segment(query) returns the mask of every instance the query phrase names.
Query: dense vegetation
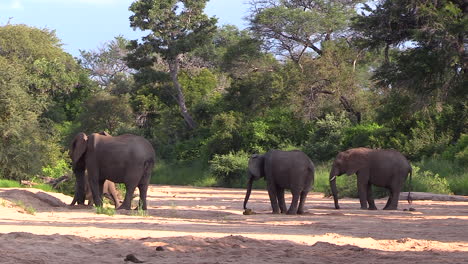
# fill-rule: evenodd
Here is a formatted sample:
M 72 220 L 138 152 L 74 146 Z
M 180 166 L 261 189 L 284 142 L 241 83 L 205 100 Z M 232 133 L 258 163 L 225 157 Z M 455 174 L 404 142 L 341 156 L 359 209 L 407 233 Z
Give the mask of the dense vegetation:
M 59 177 L 69 171 L 68 146 L 71 138 L 79 131 L 89 133 L 105 130 L 114 135 L 129 133 L 141 135 L 150 140 L 156 149 L 158 161 L 152 179 L 152 183 L 244 187 L 248 156 L 272 149 L 303 149 L 317 165 L 316 190 L 328 193 L 327 176 L 330 162 L 338 152 L 353 147 L 394 148 L 405 154 L 414 166 L 414 186 L 416 190 L 444 193 L 468 194 L 468 112 L 467 53 L 466 48 L 468 25 L 466 2 L 452 0 L 382 1 L 370 6 L 359 0 L 312 1 L 278 0 L 267 1 L 255 0 L 249 17 L 250 27 L 242 31 L 231 24 L 216 28 L 216 20 L 203 13 L 205 1 L 139 0 L 131 5 L 130 26 L 149 34 L 140 40 L 128 40 L 119 36 L 94 51 L 81 51 L 80 58 L 74 58 L 63 50 L 53 30 L 11 24 L 0 26 L 0 174 L 0 178 L 10 180 L 36 179 L 40 176 Z M 351 195 L 355 186 L 354 177 L 339 177 L 339 189 L 349 189 Z M 74 188 L 63 187 L 62 191 L 70 191 Z

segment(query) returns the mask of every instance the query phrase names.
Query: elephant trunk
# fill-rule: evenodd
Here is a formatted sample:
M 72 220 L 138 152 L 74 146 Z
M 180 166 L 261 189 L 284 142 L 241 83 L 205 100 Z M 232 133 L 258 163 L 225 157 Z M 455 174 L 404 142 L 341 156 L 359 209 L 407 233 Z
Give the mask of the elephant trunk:
M 75 178 L 76 178 L 75 191 L 74 198 L 72 204 L 72 206 L 75 202 L 79 204 L 84 204 L 85 200 L 85 187 L 86 183 L 85 176 L 85 171 L 83 170 L 74 170 Z
M 338 193 L 336 185 L 336 178 L 337 176 L 334 172 L 333 174 L 334 170 L 333 168 L 332 171 L 330 174 L 330 185 L 334 200 L 335 207 L 336 209 L 340 209 L 338 202 Z
M 249 179 L 247 187 L 247 190 L 246 195 L 244 201 L 243 207 L 244 211 L 246 208 L 247 210 L 246 205 L 249 199 L 251 192 L 254 178 L 252 175 Z

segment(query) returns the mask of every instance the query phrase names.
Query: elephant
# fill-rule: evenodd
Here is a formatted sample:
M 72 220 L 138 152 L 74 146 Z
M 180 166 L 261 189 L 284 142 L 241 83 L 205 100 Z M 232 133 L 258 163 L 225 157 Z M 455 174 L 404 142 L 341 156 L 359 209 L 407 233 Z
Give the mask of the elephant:
M 131 209 L 131 202 L 135 188 L 138 187 L 140 195 L 139 207 L 144 210 L 147 210 L 146 196 L 152 170 L 155 163 L 155 152 L 151 144 L 143 137 L 130 134 L 126 134 L 118 136 L 112 136 L 102 133 L 94 133 L 89 136 L 80 131 L 75 137 L 72 142 L 69 155 L 72 161 L 72 168 L 76 178 L 76 191 L 75 195 L 78 203 L 83 205 L 85 197 L 85 170 L 89 175 L 89 183 L 95 206 L 102 206 L 102 201 L 101 196 L 103 189 L 105 180 L 109 180 L 115 183 L 123 183 L 126 187 L 126 194 L 123 202 L 117 209 Z
M 248 174 L 249 178 L 246 195 L 244 201 L 244 208 L 245 210 L 251 192 L 253 181 L 264 177 L 267 183 L 267 188 L 270 199 L 273 214 L 283 213 L 292 214 L 304 214 L 304 204 L 308 193 L 314 181 L 314 175 L 315 171 L 313 163 L 307 155 L 301 151 L 297 150 L 289 151 L 271 150 L 262 155 L 255 154 L 250 157 L 248 164 Z M 284 189 L 290 189 L 293 197 L 289 210 L 286 213 L 286 206 L 284 196 Z
M 102 193 L 105 197 L 109 198 L 112 201 L 116 209 L 120 205 L 120 201 L 118 197 L 118 193 L 114 183 L 112 181 L 106 180 L 105 180 Z M 93 205 L 94 201 L 91 190 L 88 177 L 89 177 L 87 172 L 85 172 L 85 200 L 88 200 L 88 205 Z M 75 205 L 78 201 L 77 191 L 76 190 L 78 186 L 79 185 L 75 185 L 75 195 L 70 205 L 71 206 Z
M 336 177 L 345 174 L 350 175 L 357 174 L 357 184 L 361 208 L 362 209 L 376 210 L 371 187 L 372 184 L 380 187 L 386 187 L 389 191 L 389 198 L 383 210 L 396 210 L 398 205 L 400 191 L 409 174 L 411 183 L 412 168 L 408 160 L 399 152 L 395 150 L 363 148 L 354 148 L 339 153 L 334 160 L 329 176 L 330 184 L 334 200 L 335 208 L 339 210 L 338 198 L 338 194 L 336 186 Z

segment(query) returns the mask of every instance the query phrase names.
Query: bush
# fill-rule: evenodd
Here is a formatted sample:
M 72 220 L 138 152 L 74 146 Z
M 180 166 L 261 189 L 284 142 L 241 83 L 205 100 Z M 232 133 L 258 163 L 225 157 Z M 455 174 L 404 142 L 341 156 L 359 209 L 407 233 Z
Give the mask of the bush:
M 418 167 L 413 165 L 412 179 L 411 188 L 412 191 L 425 192 L 435 193 L 442 194 L 452 194 L 449 184 L 446 178 L 441 177 L 437 174 L 430 171 L 423 171 Z M 408 188 L 403 188 L 406 189 Z
M 214 186 L 213 181 L 208 178 L 210 178 L 209 173 L 206 169 L 205 163 L 201 160 L 177 162 L 170 163 L 170 162 L 163 160 L 158 160 L 152 174 L 151 178 L 150 183 L 155 184 L 183 185 L 202 186 Z
M 447 160 L 441 157 L 433 156 L 434 157 L 424 159 L 419 162 L 415 163 L 421 170 L 425 171 L 429 171 L 437 174 L 444 178 L 448 181 L 450 188 L 451 192 L 458 195 L 468 195 L 468 168 L 464 166 L 460 163 L 454 160 Z
M 453 160 L 459 163 L 460 164 L 468 164 L 468 134 L 462 134 L 456 144 L 450 146 L 442 153 L 442 157 L 447 160 Z
M 48 165 L 42 168 L 43 175 L 47 177 L 58 178 L 62 176 L 71 172 L 71 167 L 70 167 L 68 162 L 64 159 L 59 159 L 54 166 Z
M 310 139 L 305 145 L 304 152 L 314 161 L 326 161 L 335 157 L 339 151 L 343 150 L 343 141 L 345 134 L 345 130 L 350 127 L 350 122 L 344 113 L 340 115 L 327 114 L 324 119 L 321 119 L 317 121 L 313 130 L 309 135 Z
M 387 139 L 385 133 L 389 129 L 387 129 L 382 126 L 375 123 L 368 124 L 358 125 L 350 127 L 345 130 L 344 145 L 346 149 L 358 147 L 383 148 L 386 144 L 385 140 Z
M 215 155 L 210 162 L 210 171 L 213 176 L 217 179 L 219 185 L 226 187 L 245 187 L 247 180 L 247 174 L 248 162 L 250 155 L 243 151 L 235 153 L 231 153 L 224 155 Z

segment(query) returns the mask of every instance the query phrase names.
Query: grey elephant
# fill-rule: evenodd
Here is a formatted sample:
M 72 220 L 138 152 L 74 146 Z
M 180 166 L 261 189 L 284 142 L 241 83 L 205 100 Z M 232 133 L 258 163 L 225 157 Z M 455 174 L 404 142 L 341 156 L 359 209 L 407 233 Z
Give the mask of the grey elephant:
M 357 174 L 357 184 L 361 209 L 377 210 L 372 194 L 371 184 L 389 189 L 389 198 L 383 210 L 396 210 L 398 205 L 400 191 L 408 175 L 410 175 L 410 182 L 411 178 L 412 169 L 407 159 L 399 152 L 395 150 L 376 149 L 364 148 L 354 148 L 337 154 L 330 172 L 330 184 L 336 209 L 340 208 L 338 204 L 338 194 L 336 186 L 336 177 L 345 174 L 350 175 Z
M 249 178 L 246 195 L 244 201 L 244 209 L 247 209 L 246 206 L 251 193 L 253 181 L 264 177 L 267 183 L 267 187 L 273 213 L 301 214 L 304 213 L 304 204 L 308 193 L 314 181 L 314 165 L 307 155 L 301 151 L 296 150 L 290 151 L 271 150 L 263 155 L 256 154 L 251 156 L 248 165 L 248 170 Z M 291 190 L 292 196 L 292 201 L 288 211 L 286 213 L 286 207 L 284 193 L 285 188 Z
M 110 199 L 113 203 L 116 209 L 120 206 L 120 201 L 118 195 L 118 193 L 114 183 L 112 181 L 106 180 L 105 181 L 103 185 L 102 195 Z M 91 190 L 88 177 L 88 173 L 85 172 L 85 200 L 88 200 L 88 205 L 93 205 L 94 201 Z M 79 185 L 75 184 L 75 195 L 70 205 L 71 206 L 75 205 L 78 201 L 79 199 L 77 190 L 78 186 Z M 83 203 L 84 205 L 84 201 L 83 199 Z
M 117 209 L 130 209 L 134 191 L 137 186 L 139 188 L 140 198 L 139 205 L 143 210 L 147 209 L 146 195 L 151 175 L 152 169 L 155 163 L 155 152 L 151 144 L 145 139 L 139 136 L 128 134 L 117 136 L 113 136 L 94 133 L 89 136 L 82 132 L 77 134 L 72 142 L 70 152 L 70 156 L 72 160 L 72 167 L 76 177 L 76 194 L 77 202 L 83 204 L 85 197 L 85 170 L 89 175 L 89 183 L 95 206 L 102 206 L 102 201 L 101 196 L 103 189 L 105 180 L 109 180 L 116 183 L 123 183 L 126 187 L 126 193 L 123 203 Z

